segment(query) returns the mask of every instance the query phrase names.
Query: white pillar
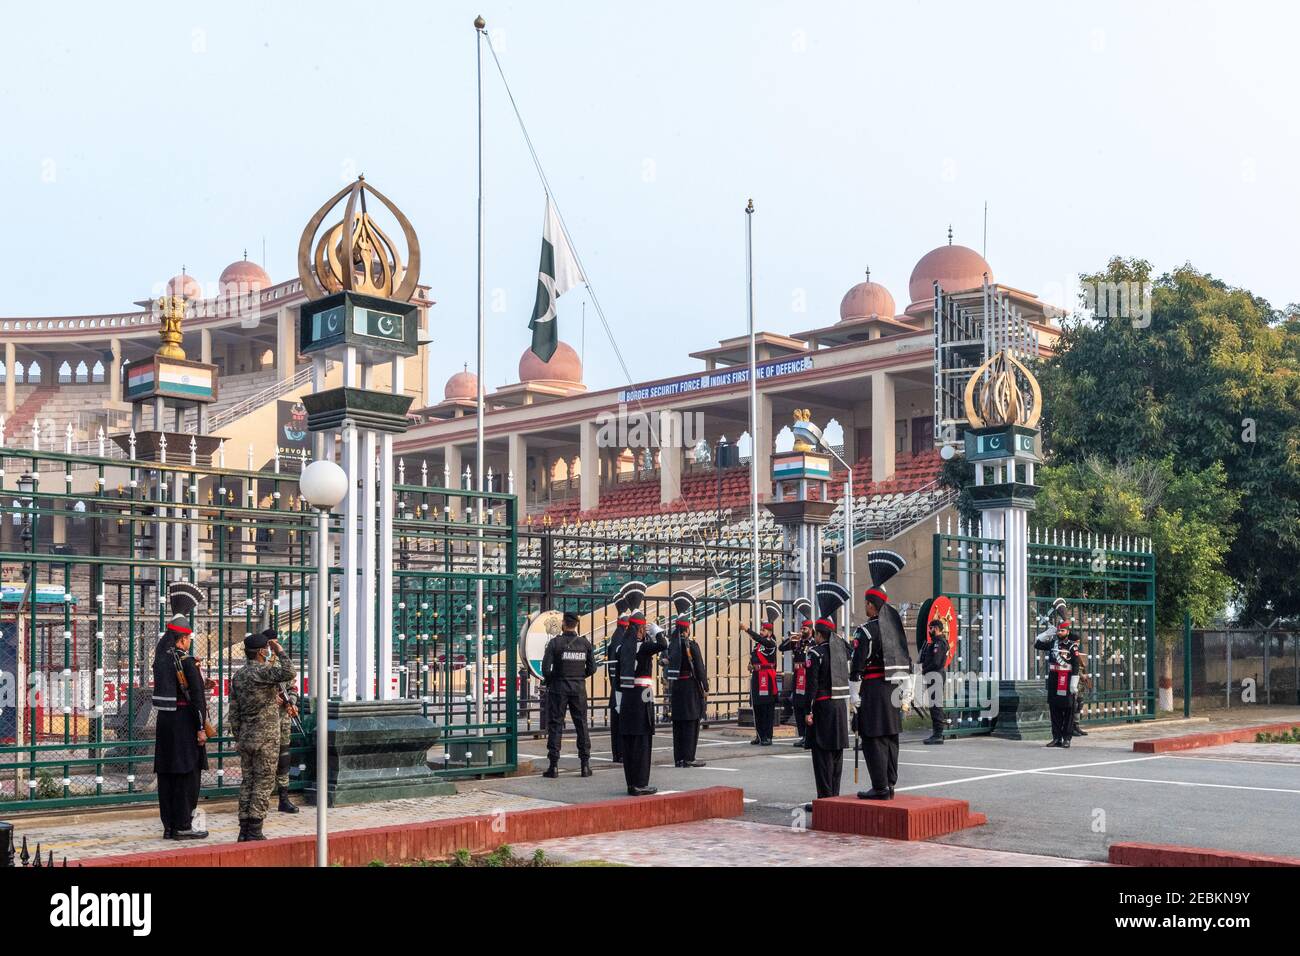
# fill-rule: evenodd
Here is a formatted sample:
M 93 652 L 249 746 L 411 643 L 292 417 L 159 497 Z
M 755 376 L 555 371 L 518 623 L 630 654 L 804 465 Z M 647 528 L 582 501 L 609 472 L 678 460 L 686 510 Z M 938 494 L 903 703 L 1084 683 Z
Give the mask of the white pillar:
M 771 460 L 774 439 L 772 401 L 770 396 L 761 391 L 757 395 L 757 420 L 755 424 L 756 434 L 752 435 L 752 464 L 757 469 L 759 501 L 767 501 L 771 496 Z
M 16 372 L 16 349 L 15 344 L 11 341 L 5 343 L 5 349 L 4 358 L 6 374 L 5 385 L 5 407 L 6 413 L 12 415 L 16 409 L 16 382 L 15 378 Z M 120 399 L 120 383 L 118 396 Z M 116 365 L 114 371 L 117 375 Z
M 212 364 L 212 335 L 211 330 L 207 328 L 200 329 L 200 362 L 207 364 Z
M 524 435 L 512 434 L 507 437 L 507 466 L 509 475 L 513 476 L 514 490 L 519 499 L 520 517 L 526 512 L 528 484 L 527 463 L 527 444 Z M 504 481 L 502 487 L 509 491 L 508 486 Z
M 895 384 L 892 376 L 882 371 L 872 373 L 872 407 L 871 411 L 872 431 L 872 482 L 886 481 L 894 476 L 896 455 L 895 418 Z
M 682 490 L 683 451 L 681 447 L 682 429 L 680 413 L 668 410 L 660 413 L 658 434 L 661 445 L 659 454 L 660 466 L 661 503 L 668 504 L 681 498 Z
M 443 450 L 448 476 L 448 483 L 451 489 L 460 489 L 462 485 L 462 475 L 464 469 L 461 452 L 458 446 L 448 444 Z M 463 514 L 462 499 L 454 497 L 449 500 L 450 515 L 453 520 L 459 520 Z M 440 475 L 436 483 L 441 484 L 442 480 Z
M 599 450 L 597 444 L 597 424 L 593 421 L 580 423 L 580 509 L 585 512 L 596 509 L 599 505 Z
M 377 435 L 374 431 L 367 429 L 362 432 L 360 472 L 362 483 L 361 538 L 361 596 L 359 604 L 362 625 L 359 634 L 359 676 L 363 683 L 360 700 L 377 700 L 376 686 L 377 670 L 376 648 L 378 635 L 375 611 L 378 598 L 377 575 L 376 520 L 378 501 L 378 483 L 376 479 L 376 465 L 378 448 Z
M 283 381 L 292 378 L 296 372 L 297 352 L 296 330 L 297 326 L 292 308 L 284 307 L 276 313 L 277 324 L 276 367 L 277 379 Z

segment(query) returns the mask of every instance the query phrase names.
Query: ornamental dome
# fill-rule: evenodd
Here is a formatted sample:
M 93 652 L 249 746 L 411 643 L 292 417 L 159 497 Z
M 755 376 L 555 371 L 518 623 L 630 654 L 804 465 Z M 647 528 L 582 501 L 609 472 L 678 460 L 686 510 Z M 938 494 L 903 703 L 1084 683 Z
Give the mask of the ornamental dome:
M 852 287 L 843 297 L 840 307 L 840 321 L 847 321 L 873 317 L 888 318 L 895 318 L 895 301 L 887 289 L 878 283 L 870 281 L 870 273 L 867 272 L 868 279 Z
M 221 294 L 246 294 L 267 289 L 273 284 L 268 273 L 257 263 L 248 261 L 245 253 L 245 258 L 231 263 L 221 273 L 218 284 Z
M 529 348 L 521 356 L 518 369 L 520 382 L 550 382 L 573 385 L 582 383 L 582 363 L 576 351 L 569 345 L 561 341 L 557 343 L 556 349 L 549 362 L 544 362 Z
M 477 400 L 478 380 L 474 373 L 469 373 L 466 366 L 464 370 L 453 375 L 447 380 L 444 391 L 444 397 L 445 401 L 462 400 Z

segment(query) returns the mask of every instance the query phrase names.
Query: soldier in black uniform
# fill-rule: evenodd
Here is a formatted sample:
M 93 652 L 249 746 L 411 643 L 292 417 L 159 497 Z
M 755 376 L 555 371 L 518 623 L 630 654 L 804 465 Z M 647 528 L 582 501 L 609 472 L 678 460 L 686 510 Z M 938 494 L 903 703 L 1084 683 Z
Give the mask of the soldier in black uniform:
M 620 647 L 619 664 L 620 691 L 618 699 L 619 723 L 622 740 L 623 766 L 628 794 L 636 796 L 648 795 L 657 792 L 649 783 L 653 737 L 655 733 L 654 663 L 656 656 L 667 648 L 667 642 L 657 625 L 648 625 L 642 605 L 644 590 L 628 590 L 625 594 L 629 603 L 629 621 Z
M 629 582 L 619 593 L 614 604 L 618 615 L 615 629 L 607 645 L 605 663 L 609 697 L 609 729 L 613 764 L 622 764 L 622 749 L 617 698 L 620 686 L 619 675 L 619 661 L 621 644 L 628 625 L 628 600 L 626 596 L 629 587 L 637 587 L 643 594 L 646 586 L 639 582 Z
M 673 734 L 673 749 L 675 765 L 680 768 L 706 766 L 705 762 L 696 760 L 700 723 L 703 716 L 708 689 L 706 665 L 698 643 L 689 635 L 694 599 L 687 591 L 677 591 L 671 599 L 677 615 L 666 653 L 665 679 L 668 686 Z
M 1052 730 L 1052 740 L 1046 746 L 1070 748 L 1071 725 L 1074 715 L 1074 691 L 1077 687 L 1080 659 L 1079 641 L 1073 636 L 1069 610 L 1062 598 L 1054 600 L 1050 615 L 1057 623 L 1037 634 L 1034 647 L 1046 652 L 1048 667 L 1046 686 Z
M 919 653 L 922 678 L 922 686 L 932 725 L 932 734 L 922 742 L 928 745 L 943 745 L 946 722 L 943 705 L 944 697 L 945 671 L 949 646 L 946 635 L 946 621 L 936 617 L 928 626 L 928 639 L 922 646 Z
M 198 801 L 202 771 L 208 767 L 206 751 L 207 706 L 203 680 L 194 659 L 189 653 L 192 637 L 189 619 L 202 597 L 201 591 L 190 582 L 178 581 L 169 586 L 168 598 L 173 614 L 157 644 L 153 664 L 153 705 L 157 712 L 154 768 L 158 778 L 158 798 L 165 839 L 198 840 L 208 837 L 208 831 L 193 829 L 192 818 Z
M 848 647 L 836 633 L 835 615 L 850 597 L 843 586 L 834 582 L 820 582 L 814 587 L 820 614 L 814 625 L 816 638 L 807 655 L 807 676 L 811 710 L 804 718 L 813 767 L 817 796 L 822 798 L 839 796 L 843 762 L 843 751 L 849 744 L 847 704 L 849 697 Z M 805 804 L 805 810 L 812 810 L 812 804 Z
M 883 585 L 906 565 L 904 559 L 893 551 L 878 550 L 868 553 L 868 562 L 873 584 L 865 593 L 868 622 L 858 628 L 850 674 L 851 683 L 860 683 L 857 695 L 857 730 L 863 741 L 863 753 L 872 785 L 870 790 L 857 793 L 860 799 L 892 800 L 897 777 L 898 750 L 903 708 L 911 701 L 912 683 L 910 650 L 899 614 L 889 603 Z
M 558 763 L 565 713 L 569 713 L 574 724 L 582 777 L 592 776 L 590 765 L 590 738 L 587 726 L 586 680 L 595 673 L 594 651 L 589 641 L 577 633 L 579 616 L 566 610 L 563 616 L 561 633 L 548 642 L 543 656 L 542 675 L 549 699 L 547 749 L 549 765 L 543 776 L 552 779 L 558 776 Z
M 794 746 L 803 747 L 806 730 L 806 719 L 811 710 L 807 678 L 807 656 L 813 642 L 813 623 L 811 617 L 811 602 L 806 598 L 798 598 L 793 605 L 794 616 L 800 627 L 799 632 L 788 637 L 778 647 L 779 652 L 791 652 L 793 679 L 790 694 L 790 699 L 797 736 Z
M 744 627 L 744 631 L 754 642 L 748 667 L 751 677 L 751 701 L 756 731 L 756 735 L 750 744 L 768 746 L 772 744 L 776 705 L 779 692 L 779 675 L 777 667 L 777 644 L 774 634 L 775 623 L 780 617 L 780 605 L 773 601 L 764 601 L 761 609 L 764 619 L 761 625 L 761 634 Z

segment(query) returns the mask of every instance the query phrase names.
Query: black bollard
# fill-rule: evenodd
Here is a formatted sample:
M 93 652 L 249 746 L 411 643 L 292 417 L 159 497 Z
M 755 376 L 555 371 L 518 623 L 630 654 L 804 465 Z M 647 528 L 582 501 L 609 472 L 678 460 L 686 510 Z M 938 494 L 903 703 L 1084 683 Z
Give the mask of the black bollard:
M 0 868 L 13 867 L 13 825 L 5 822 L 0 822 Z

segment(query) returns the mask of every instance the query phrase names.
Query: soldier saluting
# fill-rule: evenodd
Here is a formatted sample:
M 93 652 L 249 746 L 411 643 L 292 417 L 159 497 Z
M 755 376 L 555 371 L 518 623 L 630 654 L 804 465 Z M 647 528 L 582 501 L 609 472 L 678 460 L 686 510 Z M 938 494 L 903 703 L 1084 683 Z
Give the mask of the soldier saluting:
M 581 767 L 581 777 L 592 776 L 590 765 L 590 737 L 587 725 L 586 681 L 596 670 L 593 647 L 589 641 L 577 633 L 580 616 L 567 610 L 563 615 L 561 633 L 550 640 L 545 649 L 542 665 L 542 676 L 548 698 L 548 728 L 547 741 L 548 767 L 542 776 L 552 779 L 558 777 L 558 762 L 566 711 L 573 721 Z
M 624 589 L 629 608 L 629 622 L 621 643 L 619 665 L 620 688 L 618 698 L 619 724 L 622 741 L 623 765 L 628 794 L 636 796 L 647 795 L 657 792 L 649 783 L 653 736 L 655 732 L 654 663 L 656 656 L 667 648 L 667 642 L 656 625 L 648 625 L 643 607 L 645 584 L 634 581 Z
M 847 589 L 835 582 L 820 582 L 814 588 L 820 614 L 814 625 L 816 638 L 807 655 L 808 686 L 812 709 L 805 719 L 818 798 L 839 796 L 843 763 L 843 752 L 849 743 L 847 704 L 850 696 L 848 650 L 846 643 L 836 635 L 835 615 L 849 599 Z M 812 810 L 812 804 L 805 804 L 805 810 Z
M 797 735 L 795 746 L 803 746 L 806 732 L 806 719 L 810 711 L 810 701 L 807 678 L 808 654 L 813 642 L 813 627 L 810 600 L 800 597 L 793 602 L 793 612 L 800 625 L 799 632 L 790 636 L 778 646 L 778 651 L 791 653 L 793 676 L 790 699 Z
M 277 641 L 265 631 L 246 636 L 244 645 L 247 662 L 232 676 L 229 702 L 230 724 L 240 757 L 241 779 L 239 800 L 240 842 L 266 839 L 262 830 L 276 776 L 280 749 L 280 685 L 294 679 L 296 669 L 294 663 Z
M 207 768 L 206 744 L 208 724 L 204 684 L 196 662 L 190 654 L 192 631 L 189 620 L 202 598 L 202 592 L 191 582 L 177 581 L 169 586 L 168 597 L 172 613 L 158 642 L 153 663 L 153 706 L 158 712 L 156 728 L 154 768 L 158 778 L 159 809 L 166 839 L 194 840 L 207 838 L 207 831 L 192 829 L 192 816 L 198 800 L 202 771 Z
M 673 593 L 671 599 L 677 614 L 666 654 L 665 678 L 668 685 L 673 735 L 673 749 L 675 765 L 680 768 L 705 766 L 705 762 L 696 760 L 700 723 L 703 716 L 708 689 L 708 679 L 704 660 L 698 644 L 689 634 L 692 612 L 696 600 L 686 590 Z
M 912 693 L 910 649 L 899 614 L 888 602 L 884 584 L 905 567 L 905 560 L 893 551 L 877 550 L 868 553 L 868 564 L 873 584 L 865 593 L 868 622 L 858 628 L 850 673 L 850 682 L 860 682 L 857 702 L 857 731 L 862 738 L 864 755 L 872 786 L 870 790 L 858 793 L 859 799 L 892 800 L 897 777 L 899 737 L 902 709 L 910 702 Z
M 761 610 L 764 618 L 761 624 L 761 633 L 745 628 L 745 632 L 754 642 L 748 667 L 751 677 L 751 701 L 754 717 L 756 735 L 750 744 L 766 746 L 772 745 L 775 719 L 775 709 L 778 696 L 777 645 L 774 635 L 775 622 L 780 619 L 780 606 L 775 601 L 763 601 Z
M 609 710 L 608 726 L 610 735 L 612 764 L 622 764 L 622 749 L 617 698 L 620 686 L 619 675 L 619 659 L 621 643 L 628 626 L 628 601 L 625 595 L 628 585 L 620 590 L 615 602 L 615 606 L 618 616 L 615 629 L 607 644 L 605 661 L 609 698 L 608 704 Z
M 1070 748 L 1071 724 L 1074 717 L 1074 692 L 1077 688 L 1080 663 L 1080 648 L 1078 640 L 1073 636 L 1068 607 L 1063 599 L 1058 597 L 1054 601 L 1049 615 L 1057 623 L 1037 634 L 1034 647 L 1047 653 L 1048 668 L 1046 684 L 1053 739 L 1046 746 Z

